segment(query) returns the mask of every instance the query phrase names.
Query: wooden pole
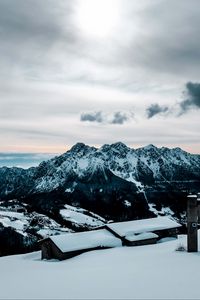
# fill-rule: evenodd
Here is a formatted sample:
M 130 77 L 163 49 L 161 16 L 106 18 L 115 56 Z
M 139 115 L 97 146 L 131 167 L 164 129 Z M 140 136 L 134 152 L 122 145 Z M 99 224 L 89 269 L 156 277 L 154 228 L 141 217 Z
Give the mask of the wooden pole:
M 198 213 L 198 225 L 200 222 L 200 193 L 197 193 L 197 199 Z
M 189 195 L 187 198 L 187 233 L 188 231 L 187 240 L 188 252 L 197 252 L 198 250 L 198 240 L 197 236 L 198 222 L 198 215 L 197 196 L 195 195 Z

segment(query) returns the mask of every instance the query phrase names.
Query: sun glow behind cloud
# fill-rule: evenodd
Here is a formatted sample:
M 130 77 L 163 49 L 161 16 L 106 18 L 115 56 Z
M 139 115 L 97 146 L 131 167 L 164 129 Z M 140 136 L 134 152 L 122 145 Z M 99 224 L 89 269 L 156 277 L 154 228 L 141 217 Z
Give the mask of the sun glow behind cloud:
M 75 12 L 75 21 L 78 27 L 82 32 L 86 36 L 94 38 L 104 38 L 112 35 L 116 30 L 119 22 L 120 14 L 120 4 L 119 0 L 78 0 L 77 6 Z
M 199 83 L 199 66 L 200 42 L 198 38 L 200 25 L 200 8 L 199 1 L 193 0 L 189 1 L 143 0 L 139 1 L 123 0 L 28 0 L 20 0 L 16 1 L 0 0 L 1 59 L 0 64 L 0 152 L 33 152 L 62 153 L 78 141 L 99 146 L 105 143 L 113 143 L 119 140 L 134 147 L 153 143 L 158 146 L 178 146 L 196 153 L 200 153 L 199 106 L 195 96 L 190 99 L 182 95 L 186 83 L 191 82 L 194 88 Z M 87 113 L 102 112 L 102 116 L 111 117 L 101 122 L 81 122 L 81 115 Z M 134 113 L 135 118 L 125 119 L 130 112 Z M 113 120 L 117 111 L 122 119 Z M 180 116 L 180 106 L 184 112 Z M 151 115 L 146 114 L 151 107 Z

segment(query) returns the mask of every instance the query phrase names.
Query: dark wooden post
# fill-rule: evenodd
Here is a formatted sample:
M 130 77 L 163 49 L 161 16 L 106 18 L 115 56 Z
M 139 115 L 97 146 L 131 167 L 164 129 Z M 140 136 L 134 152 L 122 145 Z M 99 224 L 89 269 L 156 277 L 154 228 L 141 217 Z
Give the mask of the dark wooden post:
M 188 232 L 187 236 L 187 240 L 188 252 L 197 252 L 198 250 L 198 240 L 197 236 L 198 222 L 198 215 L 197 196 L 195 195 L 189 195 L 187 198 L 187 232 Z
M 198 213 L 198 225 L 200 222 L 200 193 L 197 193 L 197 199 Z

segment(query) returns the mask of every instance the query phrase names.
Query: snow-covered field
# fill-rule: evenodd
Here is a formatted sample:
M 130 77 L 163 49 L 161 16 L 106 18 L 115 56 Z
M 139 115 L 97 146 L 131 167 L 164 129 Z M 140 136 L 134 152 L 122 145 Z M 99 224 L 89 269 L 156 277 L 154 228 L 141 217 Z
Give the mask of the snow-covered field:
M 5 299 L 101 299 L 189 299 L 200 299 L 199 275 L 200 263 L 200 253 L 177 252 L 175 250 L 179 244 L 186 244 L 186 236 L 180 236 L 178 241 L 176 240 L 166 241 L 160 244 L 136 247 L 121 247 L 112 249 L 89 252 L 65 261 L 40 261 L 40 252 L 23 255 L 4 257 L 0 258 L 0 298 Z

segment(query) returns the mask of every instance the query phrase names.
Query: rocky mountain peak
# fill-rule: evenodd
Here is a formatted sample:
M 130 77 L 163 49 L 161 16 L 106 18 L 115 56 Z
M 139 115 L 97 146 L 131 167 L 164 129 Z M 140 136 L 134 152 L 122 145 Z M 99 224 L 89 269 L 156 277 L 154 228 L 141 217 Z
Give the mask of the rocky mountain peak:
M 130 149 L 123 143 L 121 142 L 117 142 L 113 144 L 111 144 L 111 148 L 113 148 L 119 151 L 122 151 Z
M 78 152 L 86 148 L 87 147 L 89 146 L 85 146 L 87 145 L 81 142 L 79 142 L 77 143 L 71 147 L 70 151 L 73 152 Z
M 143 150 L 147 150 L 148 151 L 148 150 L 157 150 L 158 148 L 152 144 L 149 144 L 149 145 L 145 146 L 142 148 Z M 141 148 L 140 148 L 141 149 Z
M 96 148 L 94 147 L 90 147 L 90 146 L 80 142 L 78 143 L 77 143 L 73 146 L 72 147 L 69 151 L 69 152 L 73 154 L 77 154 L 81 155 L 80 154 L 84 155 L 89 152 L 91 151 L 92 152 L 96 150 Z
M 103 145 L 100 149 L 100 151 L 105 152 L 117 153 L 122 154 L 127 152 L 131 149 L 125 145 L 125 144 L 121 142 L 117 142 L 112 144 L 107 144 Z

